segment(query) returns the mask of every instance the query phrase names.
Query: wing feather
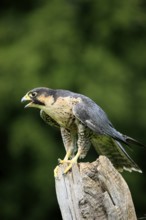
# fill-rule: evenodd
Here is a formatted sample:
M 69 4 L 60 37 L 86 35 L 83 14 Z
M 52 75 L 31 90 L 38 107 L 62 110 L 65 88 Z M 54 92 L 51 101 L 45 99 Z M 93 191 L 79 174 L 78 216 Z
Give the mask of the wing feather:
M 114 138 L 120 139 L 124 141 L 123 137 L 122 139 L 122 134 L 114 129 L 113 125 L 112 124 L 109 120 L 107 116 L 103 110 L 91 100 L 89 99 L 87 103 L 87 100 L 83 100 L 83 102 L 79 103 L 73 107 L 73 113 L 78 120 L 79 120 L 93 131 L 98 134 L 103 134 L 108 135 Z
M 95 149 L 99 155 L 104 155 L 108 157 L 115 167 L 116 168 L 120 171 L 126 170 L 131 172 L 132 171 L 136 171 L 142 173 L 141 169 L 138 166 L 130 157 L 122 146 L 119 142 L 115 140 L 110 137 L 106 136 L 99 136 L 101 135 L 94 137 L 91 140 L 92 143 Z
M 83 102 L 79 103 L 74 107 L 73 112 L 73 113 L 77 119 L 81 121 L 82 123 L 93 131 L 93 137 L 91 137 L 91 141 L 92 143 L 99 155 L 104 155 L 108 157 L 116 168 L 121 171 L 125 169 L 126 170 L 130 171 L 134 170 L 138 172 L 142 172 L 140 168 L 138 166 L 129 156 L 125 150 L 119 142 L 120 140 L 128 145 L 127 139 L 126 141 L 127 136 L 123 135 L 114 128 L 104 112 L 100 107 L 93 102 L 88 100 L 87 104 L 84 100 Z M 134 143 L 133 139 L 130 138 L 133 142 Z

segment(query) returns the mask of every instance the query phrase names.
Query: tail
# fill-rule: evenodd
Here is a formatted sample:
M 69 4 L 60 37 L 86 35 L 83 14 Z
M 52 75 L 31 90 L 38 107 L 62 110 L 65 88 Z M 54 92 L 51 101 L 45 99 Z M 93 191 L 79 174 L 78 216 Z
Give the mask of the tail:
M 104 155 L 108 157 L 115 167 L 117 169 L 121 172 L 124 170 L 129 171 L 129 172 L 136 171 L 140 173 L 142 173 L 142 171 L 134 161 L 132 160 L 123 147 L 118 141 L 110 137 L 110 136 L 99 135 L 92 138 L 91 141 L 96 150 L 99 155 Z M 135 140 L 131 138 L 126 136 L 124 141 L 123 142 L 127 144 L 136 143 L 136 144 L 138 143 L 141 145 L 140 143 Z
M 116 130 L 117 129 L 112 128 L 112 134 L 110 134 L 111 137 L 116 140 L 122 142 L 127 145 L 129 146 L 132 145 L 137 145 L 142 147 L 146 147 L 146 146 L 141 143 L 138 141 L 126 135 L 124 135 Z
M 146 147 L 146 146 L 141 143 L 138 141 L 132 138 L 125 135 L 123 135 L 124 140 L 125 138 L 125 143 L 128 145 L 134 145 L 132 144 L 137 145 L 142 147 Z

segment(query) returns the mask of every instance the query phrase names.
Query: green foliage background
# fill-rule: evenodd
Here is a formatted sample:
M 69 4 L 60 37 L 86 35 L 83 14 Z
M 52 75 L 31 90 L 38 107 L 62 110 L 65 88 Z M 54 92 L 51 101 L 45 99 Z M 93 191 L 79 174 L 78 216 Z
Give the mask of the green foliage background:
M 43 0 L 13 0 L 2 0 L 0 10 L 0 101 L 1 105 L 0 112 L 0 126 L 1 130 L 0 147 L 0 171 L 1 175 L 0 188 L 0 219 L 7 220 L 25 219 L 30 220 L 47 220 L 50 216 L 57 220 L 61 219 L 55 193 L 53 170 L 57 163 L 57 158 L 63 158 L 65 153 L 59 131 L 49 127 L 40 119 L 38 110 L 33 109 L 25 110 L 20 102 L 21 97 L 29 90 L 35 87 L 42 86 L 67 89 L 82 93 L 92 98 L 107 112 L 115 127 L 122 132 L 146 143 L 145 131 L 146 127 L 146 10 L 146 4 L 144 0 L 129 0 L 117 1 L 99 0 L 95 1 L 83 0 L 55 0 L 51 1 Z M 146 212 L 146 168 L 145 164 L 146 156 L 146 149 L 134 147 L 130 154 L 143 170 L 143 174 L 134 173 L 130 174 L 126 172 L 123 174 L 131 190 L 138 217 L 144 216 Z M 96 158 L 95 152 L 90 151 L 90 161 Z

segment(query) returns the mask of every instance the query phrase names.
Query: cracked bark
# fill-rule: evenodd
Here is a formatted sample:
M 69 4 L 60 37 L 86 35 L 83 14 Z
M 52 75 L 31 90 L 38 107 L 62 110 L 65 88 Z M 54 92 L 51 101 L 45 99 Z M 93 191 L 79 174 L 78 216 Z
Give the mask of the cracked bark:
M 55 180 L 57 197 L 63 220 L 112 220 L 137 220 L 134 207 L 130 192 L 128 186 L 123 178 L 120 173 L 116 170 L 108 159 L 104 156 L 100 156 L 95 162 L 89 163 L 81 163 L 73 165 L 72 171 L 67 173 L 66 175 L 62 175 L 66 165 L 59 165 L 58 176 Z

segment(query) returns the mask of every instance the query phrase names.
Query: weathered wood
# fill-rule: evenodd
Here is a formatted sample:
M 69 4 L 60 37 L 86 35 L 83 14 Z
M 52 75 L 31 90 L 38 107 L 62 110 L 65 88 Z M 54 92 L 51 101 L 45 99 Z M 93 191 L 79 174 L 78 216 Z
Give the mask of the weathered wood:
M 126 220 L 137 220 L 136 216 L 135 211 L 132 200 L 130 191 L 125 181 L 121 175 L 113 166 L 109 160 L 104 156 L 100 156 L 95 162 L 89 163 L 83 163 L 75 164 L 70 172 L 65 175 L 62 174 L 65 168 L 65 165 L 60 165 L 58 171 L 58 176 L 55 181 L 56 185 L 56 189 L 57 197 L 60 208 L 62 215 L 63 220 Z

